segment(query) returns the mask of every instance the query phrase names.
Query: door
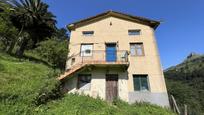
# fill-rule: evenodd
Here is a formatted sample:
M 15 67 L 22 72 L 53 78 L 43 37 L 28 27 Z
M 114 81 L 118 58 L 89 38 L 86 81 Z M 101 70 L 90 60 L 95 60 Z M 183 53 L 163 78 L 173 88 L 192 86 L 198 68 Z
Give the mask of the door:
M 112 100 L 116 98 L 117 98 L 118 94 L 118 75 L 116 74 L 107 74 L 106 77 L 106 100 L 110 102 L 114 101 Z
M 116 60 L 116 44 L 106 44 L 106 61 L 109 62 L 115 62 Z

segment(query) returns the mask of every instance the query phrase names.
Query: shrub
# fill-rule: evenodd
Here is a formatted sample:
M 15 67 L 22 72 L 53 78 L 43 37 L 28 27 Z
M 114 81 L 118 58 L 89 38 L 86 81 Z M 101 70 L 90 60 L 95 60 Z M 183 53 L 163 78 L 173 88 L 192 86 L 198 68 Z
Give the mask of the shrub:
M 68 47 L 67 40 L 61 40 L 53 38 L 48 40 L 47 40 L 39 43 L 37 48 L 35 50 L 36 54 L 37 54 L 41 57 L 48 61 L 49 62 L 54 66 L 52 67 L 57 67 L 63 70 L 65 68 L 66 62 L 68 51 Z
M 18 33 L 18 31 L 9 20 L 10 20 L 9 15 L 8 17 L 7 13 L 0 13 L 0 50 L 7 51 L 9 53 L 11 53 L 15 45 L 17 39 Z
M 61 91 L 61 86 L 59 81 L 55 80 L 57 75 L 59 74 L 57 72 L 53 72 L 53 71 L 49 73 L 48 76 L 49 78 L 47 79 L 53 79 L 52 82 L 46 82 L 46 84 L 45 84 L 41 87 L 38 95 L 34 100 L 35 105 L 39 105 L 47 103 L 50 99 L 51 100 L 57 99 L 63 96 L 63 93 Z

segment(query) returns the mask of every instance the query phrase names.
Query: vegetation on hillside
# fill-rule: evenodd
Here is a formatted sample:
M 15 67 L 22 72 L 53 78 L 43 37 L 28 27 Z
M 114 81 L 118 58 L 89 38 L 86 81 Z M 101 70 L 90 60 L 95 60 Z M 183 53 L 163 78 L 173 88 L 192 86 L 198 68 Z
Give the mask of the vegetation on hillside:
M 188 111 L 193 115 L 199 115 L 204 113 L 204 88 L 204 55 L 192 54 L 190 54 L 184 62 L 168 69 L 164 72 L 166 78 L 166 82 L 168 90 L 168 92 L 174 96 L 178 103 L 181 109 L 183 109 L 185 103 L 188 107 Z
M 17 51 L 16 49 L 16 55 L 20 57 L 22 57 L 26 48 L 30 41 L 31 43 L 31 48 L 34 48 L 37 43 L 43 40 L 47 37 L 51 37 L 55 31 L 55 24 L 56 22 L 55 17 L 52 13 L 48 11 L 48 5 L 44 3 L 40 0 L 4 0 L 0 2 L 0 4 L 1 8 L 5 10 L 0 14 L 7 15 L 8 19 L 17 30 L 18 28 L 18 34 L 16 38 L 14 38 L 18 40 L 13 40 L 11 44 L 10 43 L 10 47 L 14 48 L 17 41 L 18 41 L 19 47 Z
M 19 59 L 0 52 L 0 86 L 1 84 L 0 91 L 0 115 L 13 115 L 13 114 L 17 115 L 28 114 L 48 115 L 52 114 L 65 115 L 109 115 L 146 115 L 150 114 L 161 115 L 170 115 L 174 114 L 170 110 L 162 108 L 158 106 L 147 104 L 141 104 L 141 103 L 130 105 L 125 102 L 118 100 L 115 101 L 111 104 L 98 98 L 94 99 L 88 96 L 80 96 L 76 94 L 68 94 L 64 95 L 60 93 L 59 83 L 56 79 L 56 74 L 52 68 L 41 63 L 37 62 L 29 61 L 25 59 Z
M 55 68 L 59 68 L 64 71 L 68 50 L 68 37 L 67 30 L 63 28 L 59 29 L 56 26 L 56 22 L 55 17 L 48 9 L 49 6 L 40 0 L 2 0 L 0 3 L 0 7 L 1 11 L 0 14 L 0 50 L 16 56 L 20 58 L 27 57 L 34 57 L 39 60 L 46 62 Z
M 58 94 L 56 90 L 59 85 L 59 83 L 56 79 L 56 75 L 52 69 L 46 66 L 45 65 L 27 61 L 28 60 L 20 60 L 3 53 L 0 53 L 0 106 L 0 114 L 4 115 L 9 114 L 18 114 L 30 112 L 32 110 L 32 106 L 42 103 L 44 101 L 42 100 L 47 101 L 45 97 L 41 96 L 45 94 L 50 94 L 50 96 L 55 97 L 53 96 L 59 97 L 60 95 Z M 52 91 L 56 91 L 56 93 L 52 93 Z
M 45 106 L 40 106 L 42 107 L 38 110 L 43 109 L 43 111 L 49 114 L 52 114 L 59 113 L 59 115 L 175 115 L 171 111 L 160 107 L 155 105 L 153 105 L 146 103 L 136 103 L 132 105 L 130 105 L 127 103 L 120 100 L 116 100 L 111 104 L 98 98 L 99 99 L 94 99 L 88 96 L 80 96 L 76 94 L 68 94 L 70 95 L 66 95 L 63 99 L 53 102 L 53 101 L 49 103 Z
M 48 5 L 40 0 L 1 0 L 0 3 L 0 70 L 0 114 L 29 114 L 33 113 L 35 107 L 48 102 L 48 101 L 53 99 L 57 99 L 64 95 L 60 91 L 60 83 L 56 79 L 59 69 L 64 71 L 68 50 L 68 35 L 66 29 L 58 29 L 56 26 L 56 22 L 55 17 L 52 13 L 48 11 Z M 13 56 L 9 56 L 9 54 Z
M 57 67 L 61 69 L 61 70 L 65 69 L 65 66 L 68 52 L 67 43 L 65 40 L 60 40 L 56 38 L 52 38 L 52 39 L 47 40 L 39 43 L 37 48 L 35 49 L 34 49 L 33 53 L 34 53 L 40 57 L 42 58 L 40 59 L 44 59 L 49 62 L 55 67 Z

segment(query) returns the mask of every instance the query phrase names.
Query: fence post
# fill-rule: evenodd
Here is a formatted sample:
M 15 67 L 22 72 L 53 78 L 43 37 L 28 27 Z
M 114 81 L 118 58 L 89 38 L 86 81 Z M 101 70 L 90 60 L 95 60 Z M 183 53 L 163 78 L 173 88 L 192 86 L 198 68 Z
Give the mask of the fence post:
M 184 104 L 184 115 L 188 115 L 187 110 L 187 106 L 188 105 Z
M 172 100 L 172 102 L 173 110 L 179 114 L 180 115 L 181 114 L 175 99 L 172 94 L 171 96 L 170 94 L 170 96 Z
M 82 57 L 81 60 L 82 58 L 81 62 L 83 63 L 84 51 L 83 51 L 81 57 Z

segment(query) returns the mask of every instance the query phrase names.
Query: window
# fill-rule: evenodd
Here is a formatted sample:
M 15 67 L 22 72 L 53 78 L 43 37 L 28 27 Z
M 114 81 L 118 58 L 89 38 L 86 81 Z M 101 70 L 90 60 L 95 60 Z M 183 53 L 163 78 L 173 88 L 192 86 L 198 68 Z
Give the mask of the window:
M 90 90 L 91 84 L 91 74 L 80 74 L 78 77 L 78 89 L 83 90 Z
M 81 56 L 92 56 L 92 54 L 93 44 L 82 44 L 81 47 Z
M 72 58 L 71 63 L 72 66 L 75 62 L 75 58 Z
M 133 75 L 134 90 L 135 91 L 148 91 L 149 90 L 148 81 L 147 77 L 149 76 L 146 75 Z
M 140 35 L 141 30 L 137 29 L 133 30 L 128 30 L 128 35 L 132 36 L 139 35 Z
M 95 31 L 84 31 L 81 33 L 85 36 L 93 36 L 94 32 Z
M 144 50 L 143 43 L 131 43 L 130 46 L 130 52 L 131 56 L 143 56 L 144 54 Z

